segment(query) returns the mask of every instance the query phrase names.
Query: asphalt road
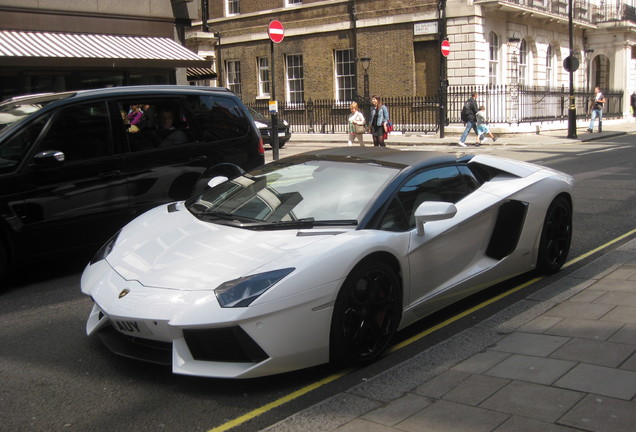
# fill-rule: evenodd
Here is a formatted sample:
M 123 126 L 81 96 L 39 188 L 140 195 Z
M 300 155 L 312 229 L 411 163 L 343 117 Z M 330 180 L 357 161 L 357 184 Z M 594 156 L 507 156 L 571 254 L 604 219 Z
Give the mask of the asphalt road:
M 110 353 L 96 340 L 85 336 L 84 325 L 91 306 L 91 300 L 80 295 L 79 284 L 82 261 L 71 262 L 60 256 L 60 262 L 36 265 L 18 278 L 13 286 L 0 295 L 0 431 L 204 431 L 211 430 L 336 372 L 331 366 L 325 366 L 263 379 L 237 381 L 209 379 L 173 375 L 168 369 L 118 357 Z M 575 230 L 570 257 L 575 258 L 633 229 L 636 212 L 636 135 L 627 135 L 610 141 L 551 146 L 474 149 L 517 159 L 532 161 L 572 174 L 576 178 L 574 224 Z M 306 395 L 290 401 L 233 429 L 237 431 L 258 430 L 384 369 L 474 323 L 481 316 L 472 316 L 447 329 L 442 330 L 382 359 L 368 368 L 352 372 Z M 435 316 L 402 333 L 402 339 L 445 317 Z M 305 150 L 301 143 L 288 142 L 285 154 L 292 152 L 296 145 Z M 467 304 L 462 304 L 442 314 L 454 314 Z M 568 273 L 567 269 L 545 281 L 550 282 Z M 481 313 L 494 313 L 503 303 Z M 519 300 L 513 297 L 505 302 Z

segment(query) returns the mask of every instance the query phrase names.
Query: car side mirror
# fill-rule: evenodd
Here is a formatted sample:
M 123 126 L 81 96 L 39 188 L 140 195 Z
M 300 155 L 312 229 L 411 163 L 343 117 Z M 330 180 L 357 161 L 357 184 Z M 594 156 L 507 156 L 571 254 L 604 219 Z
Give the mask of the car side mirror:
M 423 236 L 425 232 L 424 229 L 424 223 L 429 222 L 450 219 L 456 215 L 457 209 L 454 203 L 434 201 L 426 201 L 419 205 L 415 212 L 415 218 L 418 236 Z
M 215 176 L 217 177 L 213 177 L 208 183 L 208 185 L 211 189 L 212 188 L 218 185 L 227 181 L 228 181 L 228 177 L 222 176 Z
M 33 160 L 37 167 L 48 167 L 63 166 L 65 159 L 65 155 L 63 152 L 55 150 L 50 150 L 44 151 L 38 153 L 34 156 Z

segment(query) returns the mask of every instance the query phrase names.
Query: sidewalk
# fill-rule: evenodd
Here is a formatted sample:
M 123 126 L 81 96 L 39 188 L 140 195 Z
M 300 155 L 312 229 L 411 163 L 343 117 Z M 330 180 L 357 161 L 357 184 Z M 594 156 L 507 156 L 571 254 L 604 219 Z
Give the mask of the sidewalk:
M 585 142 L 608 138 L 636 131 L 636 123 L 630 120 L 624 121 L 604 121 L 603 132 L 588 133 L 585 127 L 577 129 L 577 138 L 567 138 L 568 130 L 545 130 L 537 134 L 506 134 L 499 136 L 495 144 L 489 138 L 483 146 L 492 145 L 497 146 L 535 144 L 539 141 L 545 144 L 551 144 L 561 142 Z M 439 138 L 439 134 L 409 133 L 404 134 L 392 132 L 386 141 L 387 146 L 404 146 L 433 145 L 454 146 L 459 148 L 458 143 L 460 134 L 453 132 L 447 131 L 444 138 Z M 293 133 L 289 144 L 299 143 L 331 145 L 347 145 L 348 136 L 344 133 L 325 134 L 315 133 Z M 470 144 L 475 142 L 475 135 L 472 131 L 466 142 L 469 148 L 474 147 Z M 365 144 L 372 146 L 372 137 L 368 134 L 364 134 Z
M 424 431 L 429 432 L 554 432 L 577 431 L 606 432 L 633 432 L 636 426 L 636 239 L 628 243 L 473 327 L 376 376 L 267 428 L 267 432 L 317 431 L 358 432 Z
M 267 428 L 265 432 L 405 432 L 556 432 L 577 431 L 600 432 L 631 432 L 636 430 L 636 238 L 621 247 L 604 255 L 556 282 L 512 305 L 486 320 L 345 391 L 291 416 Z M 579 141 L 609 137 L 634 131 L 636 125 L 627 123 L 625 128 L 608 128 L 601 134 L 579 134 Z M 550 135 L 550 140 L 572 141 L 561 131 Z M 514 143 L 522 145 L 526 137 L 514 137 Z

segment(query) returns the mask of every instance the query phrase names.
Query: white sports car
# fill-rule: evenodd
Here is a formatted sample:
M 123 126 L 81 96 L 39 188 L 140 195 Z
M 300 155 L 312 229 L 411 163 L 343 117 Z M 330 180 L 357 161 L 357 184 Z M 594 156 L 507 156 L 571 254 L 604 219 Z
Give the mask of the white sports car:
M 174 373 L 216 377 L 255 377 L 299 369 L 331 361 L 360 365 L 373 361 L 388 347 L 395 332 L 447 305 L 498 282 L 536 268 L 542 272 L 555 273 L 566 260 L 572 233 L 572 177 L 545 167 L 486 155 L 456 157 L 439 153 L 350 147 L 302 154 L 271 163 L 233 179 L 214 178 L 208 190 L 188 201 L 159 206 L 128 224 L 100 250 L 82 274 L 81 289 L 95 301 L 87 323 L 87 334 L 97 334 L 110 349 L 124 356 L 171 365 Z

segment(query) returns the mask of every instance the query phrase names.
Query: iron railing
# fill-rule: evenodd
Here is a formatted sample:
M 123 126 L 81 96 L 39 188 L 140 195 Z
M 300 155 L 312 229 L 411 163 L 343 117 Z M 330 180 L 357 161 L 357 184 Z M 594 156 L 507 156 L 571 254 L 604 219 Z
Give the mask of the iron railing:
M 569 90 L 564 87 L 552 89 L 506 85 L 499 86 L 448 86 L 447 97 L 447 120 L 444 124 L 461 124 L 461 109 L 473 91 L 479 93 L 478 104 L 485 106 L 489 121 L 493 124 L 508 125 L 541 122 L 566 121 L 568 117 L 569 101 Z M 278 102 L 279 118 L 290 122 L 292 133 L 344 133 L 348 132 L 349 102 L 340 102 L 328 99 L 310 100 L 300 104 Z M 389 107 L 390 117 L 396 131 L 416 133 L 437 133 L 439 128 L 439 96 L 432 97 L 406 97 L 384 98 L 383 102 Z M 611 91 L 603 91 L 607 100 L 603 114 L 605 118 L 622 118 L 623 91 Z M 577 115 L 579 119 L 589 118 L 590 101 L 592 97 L 588 92 L 576 91 L 575 96 Z M 267 101 L 259 101 L 245 104 L 269 117 Z M 370 110 L 369 101 L 359 101 L 360 106 L 368 123 Z

